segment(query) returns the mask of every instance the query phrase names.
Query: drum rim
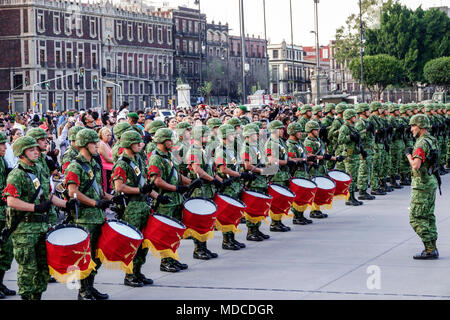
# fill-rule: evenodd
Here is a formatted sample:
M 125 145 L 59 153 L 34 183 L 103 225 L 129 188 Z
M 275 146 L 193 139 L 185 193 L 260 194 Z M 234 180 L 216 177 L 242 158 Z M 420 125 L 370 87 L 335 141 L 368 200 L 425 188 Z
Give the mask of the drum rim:
M 143 240 L 144 238 L 144 237 L 141 231 L 134 226 L 122 220 L 118 219 L 109 219 L 104 222 L 106 223 L 111 222 L 115 222 L 122 223 L 130 227 L 134 230 L 140 235 L 142 239 L 132 239 L 135 240 Z
M 216 210 L 216 212 L 208 214 L 209 215 L 215 214 L 216 213 L 218 208 L 216 203 L 213 200 L 205 198 L 199 197 L 193 197 L 195 198 L 190 198 L 183 201 L 183 208 L 185 208 L 185 203 L 192 200 L 204 200 L 212 203 L 214 206 Z
M 278 186 L 284 189 L 285 189 L 291 193 L 292 193 L 292 197 L 295 198 L 295 196 L 296 196 L 294 192 L 292 191 L 287 187 L 274 183 L 270 183 L 269 186 L 270 187 L 272 185 Z
M 54 226 L 52 229 L 47 232 L 46 237 L 46 242 L 51 243 L 49 244 L 56 245 L 62 247 L 64 247 L 76 245 L 81 243 L 85 241 L 90 237 L 90 234 L 88 230 L 84 227 L 79 225 L 73 224 L 61 224 Z M 65 229 L 66 228 L 77 228 L 83 230 L 87 235 L 86 239 L 83 240 L 77 243 L 65 245 L 54 244 L 54 243 L 48 241 L 48 239 L 49 235 L 56 231 L 61 229 Z
M 264 199 L 268 200 L 272 200 L 273 198 L 274 197 L 270 195 L 265 193 L 262 193 L 258 191 L 250 189 L 245 189 L 242 191 L 249 191 L 254 192 L 256 193 L 266 195 L 264 196 L 269 197 Z
M 333 169 L 334 170 L 329 170 L 327 174 L 329 175 L 330 172 L 340 172 L 345 174 L 348 175 L 348 176 L 351 180 L 351 176 L 346 172 L 341 170 L 337 170 Z M 332 179 L 333 179 L 331 176 L 329 177 Z M 340 181 L 339 179 L 338 181 Z M 342 180 L 341 182 L 343 182 Z
M 166 218 L 173 221 L 174 222 L 175 222 L 182 226 L 183 228 L 178 228 L 181 229 L 186 229 L 186 226 L 180 221 L 172 217 L 157 213 L 155 213 L 150 216 L 158 216 Z
M 325 178 L 333 182 L 335 189 L 336 187 L 336 182 L 330 177 L 322 175 L 318 176 L 314 176 L 313 178 L 319 178 L 317 177 Z M 330 190 L 328 189 L 323 189 L 326 190 Z
M 292 178 L 291 181 L 292 183 L 292 181 L 297 179 L 301 180 L 305 180 L 310 182 L 314 184 L 316 188 L 318 187 L 316 183 L 310 179 L 302 178 L 298 177 L 300 178 Z M 296 184 L 298 187 L 302 187 L 304 186 L 300 186 Z
M 244 207 L 241 209 L 245 209 L 247 206 L 244 202 L 239 199 L 237 199 L 231 196 L 221 193 L 217 193 L 217 195 L 224 196 L 231 198 L 236 201 L 243 205 Z

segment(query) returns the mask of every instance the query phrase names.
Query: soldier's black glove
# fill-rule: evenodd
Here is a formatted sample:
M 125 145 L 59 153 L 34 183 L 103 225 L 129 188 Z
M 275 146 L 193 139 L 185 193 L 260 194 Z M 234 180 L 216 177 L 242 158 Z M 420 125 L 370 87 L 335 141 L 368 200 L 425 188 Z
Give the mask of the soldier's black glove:
M 361 151 L 361 157 L 362 155 L 363 159 L 366 159 L 368 155 L 367 152 L 368 151 L 362 150 Z
M 57 163 L 55 163 L 51 157 L 47 155 L 45 158 L 46 163 L 50 171 L 51 172 L 52 172 L 57 169 L 58 169 L 58 167 Z
M 7 201 L 3 198 L 0 198 L 0 206 L 6 206 L 7 205 Z
M 316 160 L 316 156 L 314 155 L 310 155 L 312 156 L 308 156 L 307 159 L 308 162 L 311 162 Z
M 182 194 L 183 194 L 189 191 L 190 187 L 189 189 L 189 186 L 179 185 L 176 188 L 176 192 Z
M 245 181 L 249 181 L 252 177 L 252 174 L 248 172 L 243 172 L 241 173 L 239 178 Z
M 409 147 L 405 149 L 405 156 L 407 156 L 411 154 L 412 154 L 413 150 L 413 148 L 411 147 Z
M 325 154 L 324 154 L 323 158 L 324 156 L 324 160 L 328 161 L 331 160 L 332 156 L 333 155 Z
M 125 198 L 126 200 L 126 196 L 121 194 L 120 195 L 114 196 L 111 201 L 116 204 L 121 205 L 125 204 L 124 203 Z
M 374 127 L 373 123 L 369 122 L 367 127 L 367 131 L 372 132 L 370 133 L 375 134 L 375 125 Z
M 145 185 L 139 188 L 140 189 L 140 193 L 145 194 L 147 194 L 153 191 L 154 189 L 154 184 L 145 184 Z
M 224 187 L 227 187 L 231 185 L 233 181 L 234 180 L 230 178 L 228 179 L 223 180 L 223 183 L 222 183 Z
M 212 182 L 217 189 L 221 188 L 223 184 L 217 179 L 213 179 L 213 180 Z
M 296 161 L 288 160 L 287 161 L 287 166 L 291 169 L 292 169 L 296 168 L 297 164 L 297 163 Z
M 321 127 L 323 128 L 320 128 L 319 132 L 319 136 L 322 140 L 326 140 L 328 136 L 326 127 Z
M 341 155 L 337 157 L 336 160 L 337 162 L 341 162 L 345 160 L 346 157 Z
M 305 160 L 301 159 L 300 158 L 297 162 L 297 167 L 299 167 L 303 166 L 306 162 Z
M 188 187 L 188 190 L 192 190 L 197 188 L 202 187 L 203 183 L 201 179 L 197 179 L 192 182 L 191 183 Z
M 162 195 L 158 195 L 157 199 L 156 199 L 159 203 L 164 204 L 168 204 L 172 202 L 172 200 L 167 196 Z
M 357 134 L 351 133 L 350 136 L 350 140 L 357 143 L 359 140 L 359 138 Z
M 34 212 L 39 213 L 45 213 L 49 211 L 52 205 L 52 201 L 51 200 L 48 200 L 41 202 L 34 207 Z
M 79 205 L 79 200 L 77 199 L 71 199 L 66 202 L 66 211 L 71 211 L 75 209 L 75 207 Z
M 113 204 L 113 202 L 109 200 L 103 199 L 99 200 L 97 200 L 95 206 L 95 207 L 103 210 L 107 208 Z

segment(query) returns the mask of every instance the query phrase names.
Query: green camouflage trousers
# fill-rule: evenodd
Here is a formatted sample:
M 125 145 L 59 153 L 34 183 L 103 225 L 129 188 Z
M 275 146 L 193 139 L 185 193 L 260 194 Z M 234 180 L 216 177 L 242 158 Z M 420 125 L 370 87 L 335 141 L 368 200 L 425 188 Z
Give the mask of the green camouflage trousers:
M 444 166 L 446 163 L 445 155 L 447 147 L 447 139 L 442 136 L 441 136 L 439 140 L 438 139 L 439 143 L 440 154 L 442 155 L 440 158 L 440 165 Z
M 147 223 L 150 212 L 150 209 L 146 202 L 138 201 L 130 201 L 127 206 L 122 218 L 122 220 L 137 228 L 141 232 L 145 227 Z M 148 248 L 142 248 L 142 244 L 138 249 L 136 254 L 133 260 L 133 268 L 139 268 L 145 264 L 148 251 Z
M 360 155 L 358 154 L 356 155 L 354 154 L 348 157 L 343 161 L 345 166 L 345 172 L 351 175 L 352 177 L 352 181 L 350 185 L 349 191 L 353 193 L 356 189 L 357 184 L 359 167 L 360 161 Z
M 336 161 L 329 160 L 326 164 L 327 170 L 329 171 L 334 169 L 336 165 Z M 335 156 L 339 156 L 339 154 L 337 154 L 335 149 L 330 146 L 327 146 L 328 154 Z
M 371 179 L 371 188 L 372 190 L 376 190 L 380 188 L 380 183 L 382 168 L 382 153 L 384 149 L 384 145 L 380 144 L 375 144 L 373 162 L 373 173 Z
M 436 193 L 436 188 L 418 189 L 413 188 L 411 193 L 410 218 L 410 224 L 413 229 L 427 246 L 427 249 L 429 243 L 437 240 L 438 236 L 436 226 L 434 213 Z
M 17 279 L 19 290 L 18 295 L 25 296 L 31 298 L 31 295 L 38 295 L 46 291 L 48 282 L 50 278 L 47 260 L 47 256 L 45 239 L 46 233 L 13 233 L 12 238 L 14 257 L 18 264 Z
M 4 245 L 0 246 L 0 271 L 4 271 L 5 272 L 9 270 L 10 269 L 13 258 L 14 258 L 13 249 L 12 237 L 10 236 L 6 243 Z M 0 232 L 6 225 L 6 221 L 2 220 L 0 220 Z
M 390 177 L 394 177 L 399 174 L 400 174 L 400 164 L 404 155 L 405 145 L 403 141 L 404 140 L 398 139 L 400 140 L 394 140 L 394 141 L 391 145 L 389 156 L 390 156 Z
M 404 152 L 403 152 L 401 157 L 400 166 L 399 170 L 401 175 L 409 175 L 411 170 L 411 166 L 407 158 L 404 154 Z M 409 147 L 413 147 L 414 143 L 410 140 L 408 140 L 405 146 L 405 150 Z
M 337 162 L 336 165 L 336 169 L 341 171 L 345 171 L 345 166 L 344 162 Z M 343 148 L 342 146 L 338 146 L 336 149 L 335 155 L 336 154 L 338 156 L 342 154 Z
M 367 190 L 369 186 L 369 182 L 371 181 L 373 173 L 374 156 L 372 152 L 368 153 L 366 159 L 360 159 L 360 163 L 359 166 L 357 183 L 359 192 L 360 191 L 365 191 Z
M 446 156 L 447 168 L 450 168 L 450 138 L 447 138 L 447 152 L 446 150 L 447 155 Z

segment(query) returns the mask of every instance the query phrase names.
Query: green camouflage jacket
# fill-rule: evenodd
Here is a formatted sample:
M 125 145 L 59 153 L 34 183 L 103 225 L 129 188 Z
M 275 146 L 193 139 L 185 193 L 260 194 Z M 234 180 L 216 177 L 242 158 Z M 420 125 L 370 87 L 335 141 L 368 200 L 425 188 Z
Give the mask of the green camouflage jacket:
M 306 149 L 302 142 L 300 141 L 296 141 L 290 138 L 287 140 L 287 144 L 288 154 L 289 158 L 306 158 L 307 154 L 306 153 Z M 305 168 L 297 167 L 295 171 L 292 175 L 293 177 L 298 178 L 305 178 L 309 175 L 305 172 Z
M 68 147 L 64 153 L 61 160 L 63 173 L 64 173 L 66 169 L 72 160 L 76 159 L 75 158 L 79 153 L 78 149 L 71 145 L 71 146 Z
M 412 170 L 412 180 L 411 187 L 414 189 L 429 190 L 437 187 L 437 181 L 434 175 L 429 175 L 428 170 L 431 165 L 430 160 L 430 154 L 432 149 L 438 149 L 437 141 L 435 137 L 431 136 L 428 132 L 426 134 L 418 138 L 414 146 L 413 151 L 412 157 L 421 159 L 422 163 L 419 170 Z
M 271 156 L 278 160 L 288 160 L 288 149 L 286 144 L 283 139 L 277 139 L 270 137 L 265 146 L 266 150 L 267 156 Z M 277 182 L 284 183 L 291 178 L 288 166 L 284 165 L 285 166 L 280 166 L 276 174 L 269 178 L 272 182 L 277 183 Z

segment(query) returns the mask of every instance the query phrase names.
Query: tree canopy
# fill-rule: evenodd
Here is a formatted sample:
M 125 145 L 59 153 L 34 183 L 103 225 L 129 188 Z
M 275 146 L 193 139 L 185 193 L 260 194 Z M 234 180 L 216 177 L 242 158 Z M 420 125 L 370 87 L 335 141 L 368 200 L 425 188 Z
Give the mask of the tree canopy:
M 424 77 L 426 81 L 430 84 L 434 84 L 434 85 L 447 87 L 450 83 L 450 57 L 446 56 L 448 57 L 443 57 L 434 59 L 429 61 L 425 64 L 424 71 Z

